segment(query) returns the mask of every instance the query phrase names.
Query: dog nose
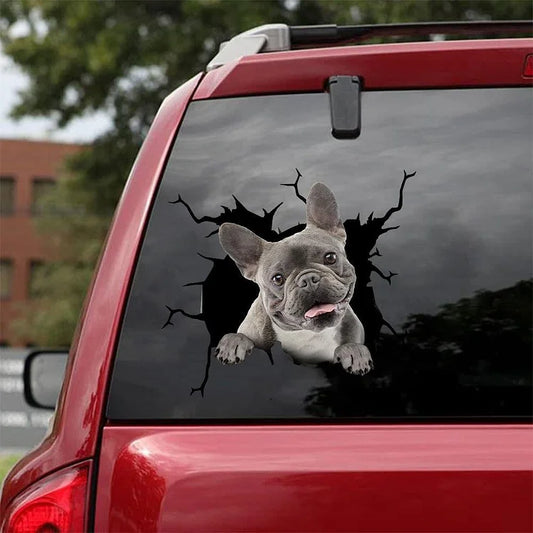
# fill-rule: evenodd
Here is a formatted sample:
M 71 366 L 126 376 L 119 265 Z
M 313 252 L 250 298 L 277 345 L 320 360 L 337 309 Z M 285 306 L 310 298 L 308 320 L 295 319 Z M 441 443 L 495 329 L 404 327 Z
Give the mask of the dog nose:
M 297 281 L 297 285 L 301 288 L 312 287 L 317 285 L 320 281 L 320 277 L 318 273 L 314 272 L 308 272 L 300 275 Z

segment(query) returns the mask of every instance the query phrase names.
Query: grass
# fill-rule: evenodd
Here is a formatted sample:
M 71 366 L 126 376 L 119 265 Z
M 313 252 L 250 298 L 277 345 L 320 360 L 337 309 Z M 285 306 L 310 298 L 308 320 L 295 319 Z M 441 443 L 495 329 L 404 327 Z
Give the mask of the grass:
M 0 455 L 0 486 L 8 472 L 12 467 L 23 455 Z

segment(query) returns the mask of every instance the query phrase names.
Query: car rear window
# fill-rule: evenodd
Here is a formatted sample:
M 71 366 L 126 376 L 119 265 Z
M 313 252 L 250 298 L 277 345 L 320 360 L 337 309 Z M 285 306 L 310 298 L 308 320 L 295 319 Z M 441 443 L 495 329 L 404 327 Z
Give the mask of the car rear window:
M 290 420 L 315 418 L 380 420 L 521 418 L 531 416 L 532 233 L 531 90 L 527 88 L 371 92 L 363 93 L 361 137 L 343 141 L 332 137 L 328 94 L 296 94 L 195 101 L 190 105 L 169 158 L 154 204 L 133 280 L 117 349 L 107 410 L 110 420 Z M 240 364 L 223 365 L 213 353 L 223 335 L 236 332 L 258 293 L 257 284 L 245 279 L 220 245 L 218 228 L 227 221 L 247 227 L 266 240 L 277 241 L 304 228 L 307 196 L 314 182 L 322 182 L 335 194 L 347 235 L 347 256 L 356 269 L 357 283 L 351 304 L 363 325 L 375 368 L 364 376 L 347 373 L 340 364 L 296 362 L 276 343 L 270 354 L 257 348 Z

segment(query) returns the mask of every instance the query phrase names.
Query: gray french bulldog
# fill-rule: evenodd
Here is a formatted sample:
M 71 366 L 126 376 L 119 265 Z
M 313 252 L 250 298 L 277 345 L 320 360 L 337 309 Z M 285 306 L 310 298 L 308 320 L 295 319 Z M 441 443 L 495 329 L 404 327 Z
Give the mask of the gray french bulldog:
M 276 341 L 280 342 L 283 350 L 299 362 L 310 363 L 327 362 L 340 363 L 348 373 L 365 374 L 373 368 L 370 352 L 364 344 L 364 328 L 349 304 L 353 294 L 356 280 L 354 267 L 348 261 L 345 252 L 346 234 L 333 193 L 323 184 L 315 183 L 307 199 L 307 223 L 304 230 L 277 242 L 267 242 L 246 228 L 232 223 L 222 223 L 219 233 L 220 244 L 234 261 L 244 277 L 257 283 L 261 291 L 236 332 L 224 335 L 214 353 L 222 363 L 231 364 L 241 362 L 256 347 L 268 351 Z

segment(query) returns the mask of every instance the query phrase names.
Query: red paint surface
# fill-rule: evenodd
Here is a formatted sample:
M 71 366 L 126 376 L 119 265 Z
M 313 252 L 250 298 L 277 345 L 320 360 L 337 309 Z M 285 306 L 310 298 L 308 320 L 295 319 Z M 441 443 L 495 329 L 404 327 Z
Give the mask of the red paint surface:
M 99 472 L 95 530 L 100 531 L 341 531 L 492 531 L 507 532 L 530 531 L 532 521 L 533 481 L 531 475 L 533 464 L 533 429 L 523 426 L 283 426 L 273 427 L 106 427 L 103 436 L 103 451 Z
M 409 88 L 469 87 L 492 86 L 516 86 L 532 84 L 522 76 L 526 55 L 532 51 L 533 39 L 515 39 L 495 41 L 460 41 L 357 46 L 271 53 L 245 57 L 208 73 L 194 95 L 194 99 L 214 98 L 245 95 L 313 91 L 322 91 L 328 78 L 334 75 L 357 75 L 363 77 L 365 90 Z
M 11 499 L 28 485 L 49 472 L 69 463 L 94 456 L 96 452 L 96 444 L 101 426 L 109 371 L 123 308 L 144 226 L 146 222 L 153 196 L 169 150 L 189 100 L 201 76 L 198 75 L 173 93 L 165 100 L 157 115 L 133 167 L 114 218 L 100 263 L 88 294 L 80 323 L 72 346 L 66 373 L 65 384 L 59 403 L 53 429 L 50 435 L 15 468 L 7 479 L 0 504 L 0 515 Z

